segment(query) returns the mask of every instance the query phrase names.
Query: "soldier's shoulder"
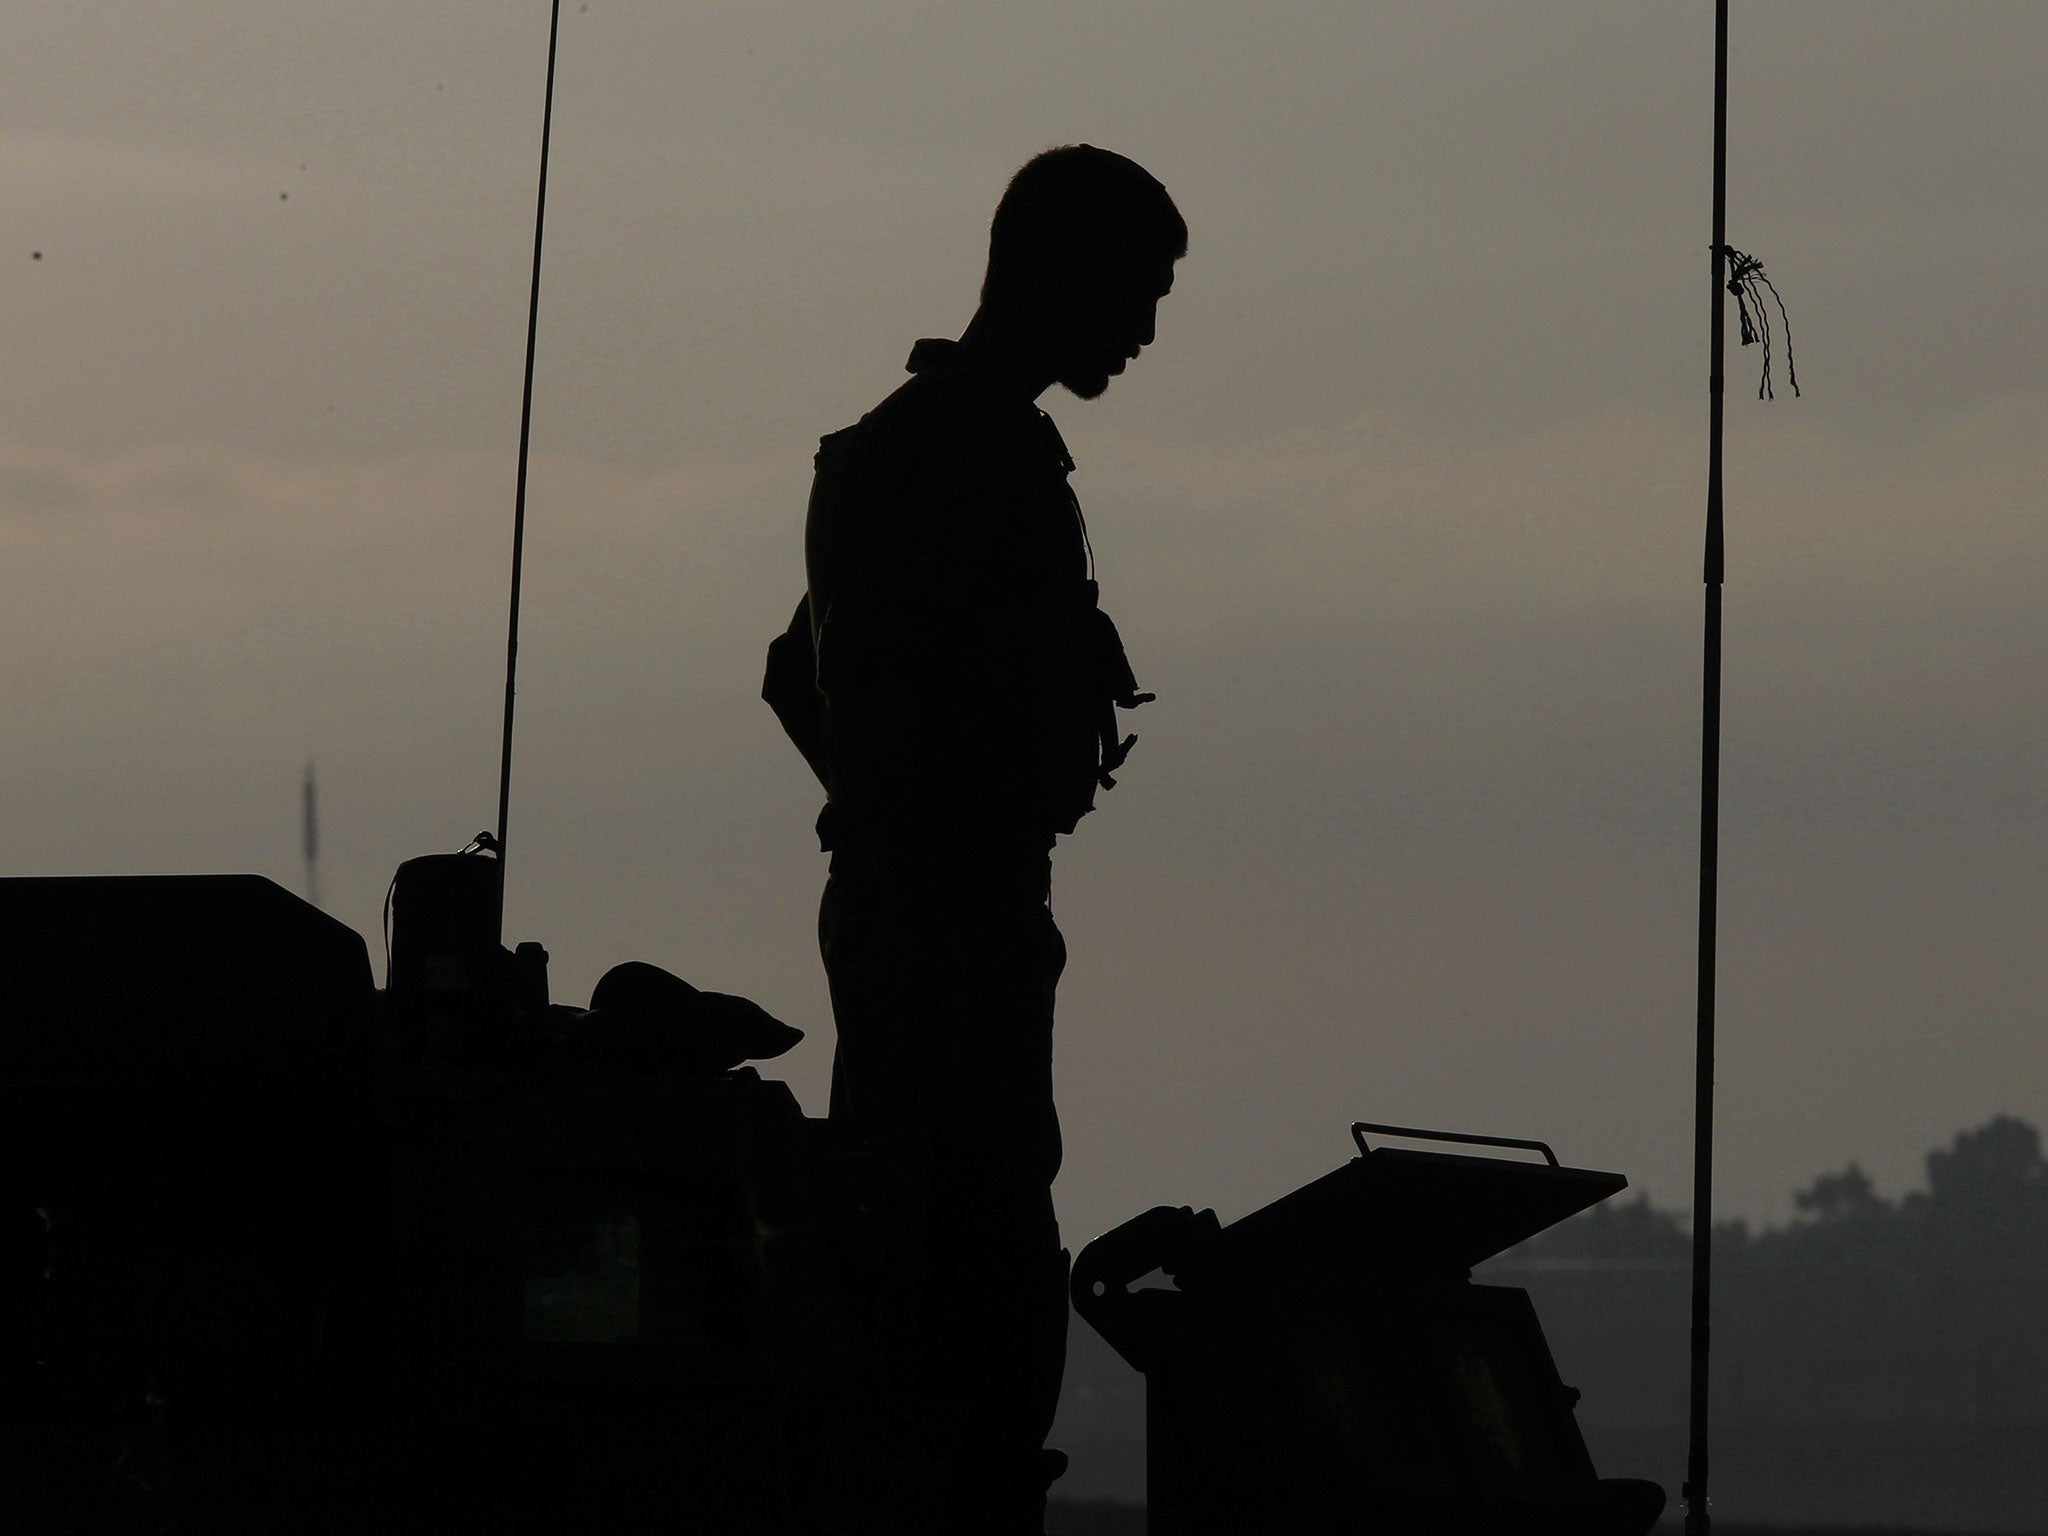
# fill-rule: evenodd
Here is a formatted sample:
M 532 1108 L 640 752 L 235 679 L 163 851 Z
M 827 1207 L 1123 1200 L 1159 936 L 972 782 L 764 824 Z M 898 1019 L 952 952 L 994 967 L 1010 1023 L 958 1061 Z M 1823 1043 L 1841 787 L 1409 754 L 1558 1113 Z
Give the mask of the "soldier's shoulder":
M 953 364 L 945 353 L 930 358 L 860 420 L 822 438 L 816 461 L 819 470 L 845 471 L 860 468 L 906 471 L 1002 459 L 1031 449 L 1031 411 L 991 389 L 977 369 Z

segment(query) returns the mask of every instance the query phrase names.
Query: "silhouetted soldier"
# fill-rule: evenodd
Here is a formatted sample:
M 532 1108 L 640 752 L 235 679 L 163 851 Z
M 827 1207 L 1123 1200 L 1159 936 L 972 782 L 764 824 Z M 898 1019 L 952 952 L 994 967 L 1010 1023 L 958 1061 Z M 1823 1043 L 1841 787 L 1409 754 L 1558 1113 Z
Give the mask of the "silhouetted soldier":
M 830 790 L 818 830 L 833 858 L 819 925 L 838 1033 L 831 1117 L 872 1162 L 874 1372 L 906 1456 L 901 1478 L 930 1487 L 929 1507 L 894 1511 L 892 1529 L 930 1519 L 949 1530 L 1038 1531 L 1045 1489 L 1065 1459 L 1044 1449 L 1065 1360 L 1066 1270 L 1049 1190 L 1062 1158 L 1050 1070 L 1054 996 L 1066 949 L 1049 911 L 1050 849 L 1089 809 L 1131 742 L 1119 739 L 1115 709 L 1142 703 L 1114 627 L 1099 607 L 1085 525 L 1066 478 L 1074 466 L 1052 420 L 1032 402 L 1053 383 L 1093 400 L 1153 338 L 1156 309 L 1187 246 L 1187 227 L 1162 186 L 1130 160 L 1085 144 L 1045 152 L 1015 175 L 994 216 L 982 304 L 959 341 L 920 340 L 909 357 L 910 379 L 855 425 L 822 440 L 807 524 L 808 601 L 821 707 L 813 739 L 791 726 Z

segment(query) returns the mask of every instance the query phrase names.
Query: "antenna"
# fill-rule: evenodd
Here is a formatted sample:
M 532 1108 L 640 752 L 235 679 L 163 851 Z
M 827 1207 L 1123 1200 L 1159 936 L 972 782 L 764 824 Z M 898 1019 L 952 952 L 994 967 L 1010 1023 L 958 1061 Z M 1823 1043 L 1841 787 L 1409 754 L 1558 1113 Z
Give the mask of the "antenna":
M 505 890 L 504 886 L 514 721 L 527 478 L 548 165 L 560 5 L 560 0 L 552 0 L 535 225 L 535 230 L 517 469 L 498 814 L 496 832 L 496 852 L 499 863 L 496 923 L 497 938 L 502 944 Z
M 321 906 L 318 879 L 318 829 L 317 792 L 314 763 L 309 759 L 304 770 L 303 789 L 303 850 L 306 900 L 315 907 Z
M 1711 1527 L 1707 1477 L 1708 1453 L 1716 947 L 1722 639 L 1722 590 L 1724 581 L 1723 456 L 1725 294 L 1737 300 L 1743 347 L 1762 342 L 1763 364 L 1758 399 L 1775 399 L 1771 381 L 1772 328 L 1762 298 L 1767 291 L 1779 313 L 1788 379 L 1796 397 L 1799 393 L 1788 315 L 1760 260 L 1725 244 L 1728 23 L 1729 0 L 1716 0 L 1715 102 L 1713 152 L 1713 214 L 1709 461 L 1704 576 L 1706 592 L 1702 703 L 1702 754 L 1695 1121 L 1688 1467 L 1684 1490 L 1687 1536 L 1706 1536 Z
M 1727 76 L 1729 0 L 1716 0 L 1713 144 L 1709 453 L 1704 571 L 1705 594 L 1696 1040 L 1696 1084 L 1691 1294 L 1688 1461 L 1683 1491 L 1686 1536 L 1709 1536 L 1708 1454 L 1716 943 L 1724 537 L 1722 465 L 1725 321 Z

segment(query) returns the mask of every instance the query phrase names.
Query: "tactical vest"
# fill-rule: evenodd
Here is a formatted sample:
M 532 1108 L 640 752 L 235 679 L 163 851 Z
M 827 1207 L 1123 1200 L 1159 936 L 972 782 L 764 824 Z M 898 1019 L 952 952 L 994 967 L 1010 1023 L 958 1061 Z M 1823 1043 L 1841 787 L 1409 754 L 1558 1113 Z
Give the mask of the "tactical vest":
M 1049 417 L 1040 412 L 1048 453 L 1054 455 L 1087 561 L 1088 576 L 1075 584 L 1071 609 L 1061 624 L 1068 648 L 1075 652 L 1074 686 L 1094 721 L 1095 750 L 1092 779 L 1047 814 L 1046 833 L 1066 832 L 1093 806 L 1094 790 L 1111 788 L 1137 737 L 1119 734 L 1117 708 L 1134 709 L 1155 696 L 1140 692 L 1115 624 L 1101 607 L 1081 507 L 1063 478 L 1075 467 Z M 847 812 L 859 810 L 839 803 L 846 798 L 834 733 L 829 680 L 820 677 L 819 656 L 834 615 L 815 612 L 808 591 L 795 607 L 787 627 L 769 645 L 762 695 L 831 799 L 820 821 L 821 842 L 829 849 L 836 845 Z M 857 482 L 863 473 L 864 422 L 823 437 L 815 463 L 819 473 Z M 935 718 L 943 701 L 933 700 Z M 946 772 L 941 761 L 933 771 Z

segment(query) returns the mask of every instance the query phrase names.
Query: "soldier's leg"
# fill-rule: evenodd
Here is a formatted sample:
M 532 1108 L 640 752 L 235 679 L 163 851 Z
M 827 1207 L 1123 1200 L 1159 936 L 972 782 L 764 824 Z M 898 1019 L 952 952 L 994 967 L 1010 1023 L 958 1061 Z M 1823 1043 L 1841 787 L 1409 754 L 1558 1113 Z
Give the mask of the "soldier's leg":
M 1044 903 L 1042 873 L 982 870 L 925 878 L 855 868 L 835 877 L 820 918 L 841 1041 L 835 1066 L 833 1118 L 868 1151 L 874 1191 L 874 1381 L 924 1423 L 925 1472 L 957 1515 L 1035 1510 L 1045 1482 L 1041 1447 L 1057 1404 L 1067 1322 L 1066 1269 L 1049 1195 L 1061 1152 L 1050 1077 L 1053 996 L 1066 951 Z
M 864 1536 L 881 1531 L 914 1536 L 947 1528 L 946 1502 L 936 1467 L 955 1460 L 949 1447 L 933 1444 L 949 1422 L 932 1385 L 938 1348 L 933 1291 L 937 1276 L 930 1231 L 932 1142 L 942 1084 L 946 947 L 931 930 L 929 892 L 888 865 L 836 856 L 820 913 L 820 933 L 837 1029 L 831 1108 L 834 1141 L 844 1164 L 844 1239 L 839 1278 L 855 1329 L 857 1399 L 844 1406 L 816 1529 L 834 1536 Z
M 1045 1483 L 1042 1449 L 1057 1405 L 1066 1346 L 1067 1270 L 1050 1192 L 1063 1155 L 1052 1084 L 1053 995 L 1066 959 L 1064 944 L 1038 889 L 1012 876 L 977 890 L 955 891 L 949 924 L 956 947 L 948 1009 L 956 1022 L 946 1041 L 945 1091 L 934 1135 L 932 1231 L 935 1251 L 945 1267 L 933 1324 L 944 1369 L 935 1384 L 956 1412 L 961 1441 L 963 1511 L 1036 1531 Z

